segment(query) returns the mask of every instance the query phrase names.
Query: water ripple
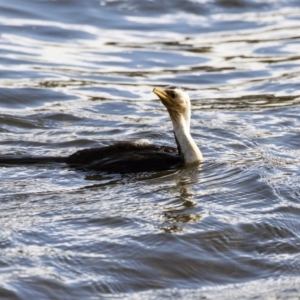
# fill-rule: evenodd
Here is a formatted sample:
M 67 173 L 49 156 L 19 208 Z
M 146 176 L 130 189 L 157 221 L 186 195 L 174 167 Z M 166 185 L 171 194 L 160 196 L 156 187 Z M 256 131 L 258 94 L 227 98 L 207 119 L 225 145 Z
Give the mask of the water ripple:
M 299 293 L 299 174 L 299 110 L 300 106 L 299 81 L 300 68 L 299 43 L 299 1 L 217 0 L 159 2 L 130 0 L 77 1 L 37 1 L 25 4 L 17 0 L 9 2 L 0 1 L 0 71 L 0 154 L 11 154 L 64 156 L 83 148 L 108 145 L 117 140 L 145 140 L 152 143 L 175 145 L 171 122 L 165 109 L 151 92 L 153 87 L 172 84 L 184 87 L 191 96 L 193 109 L 191 131 L 205 158 L 202 166 L 162 172 L 120 175 L 87 173 L 73 170 L 62 164 L 48 165 L 0 167 L 0 222 L 1 272 L 0 297 L 10 299 L 118 298 L 235 299 L 296 298 Z

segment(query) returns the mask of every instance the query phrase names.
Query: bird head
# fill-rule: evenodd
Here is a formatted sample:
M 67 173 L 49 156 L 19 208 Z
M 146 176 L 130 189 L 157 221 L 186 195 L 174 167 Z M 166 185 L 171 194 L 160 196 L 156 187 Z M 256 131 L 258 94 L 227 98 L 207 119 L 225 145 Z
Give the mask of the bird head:
M 161 101 L 167 109 L 173 122 L 178 123 L 182 116 L 189 131 L 190 125 L 190 99 L 188 94 L 182 89 L 178 87 L 168 86 L 164 88 L 154 88 L 153 91 L 160 99 Z

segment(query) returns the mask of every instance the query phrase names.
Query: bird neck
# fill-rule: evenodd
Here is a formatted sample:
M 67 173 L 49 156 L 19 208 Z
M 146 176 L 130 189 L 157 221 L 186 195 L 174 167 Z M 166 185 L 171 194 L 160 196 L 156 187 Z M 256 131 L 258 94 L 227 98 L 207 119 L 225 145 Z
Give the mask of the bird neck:
M 179 152 L 183 157 L 185 164 L 192 164 L 201 162 L 203 158 L 201 152 L 197 146 L 191 135 L 188 127 L 183 116 L 180 115 L 176 120 L 172 120 L 174 132 L 177 142 L 179 150 Z

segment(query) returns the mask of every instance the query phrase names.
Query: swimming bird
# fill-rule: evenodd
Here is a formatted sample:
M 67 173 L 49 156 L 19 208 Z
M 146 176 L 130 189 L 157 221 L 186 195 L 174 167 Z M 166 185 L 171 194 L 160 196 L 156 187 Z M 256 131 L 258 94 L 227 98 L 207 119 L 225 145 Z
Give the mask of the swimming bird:
M 25 164 L 37 164 L 52 163 L 56 162 L 61 163 L 65 163 L 74 168 L 85 170 L 91 170 L 112 173 L 132 173 L 158 171 L 178 168 L 184 165 L 198 164 L 203 160 L 201 152 L 197 146 L 190 133 L 191 104 L 188 94 L 181 88 L 170 86 L 163 88 L 154 87 L 153 91 L 159 98 L 168 111 L 172 122 L 177 148 L 166 146 L 162 146 L 132 142 L 118 142 L 112 145 L 108 146 L 80 150 L 69 156 L 63 157 L 44 157 L 4 155 L 0 155 L 0 164 L 12 164 L 16 165 Z

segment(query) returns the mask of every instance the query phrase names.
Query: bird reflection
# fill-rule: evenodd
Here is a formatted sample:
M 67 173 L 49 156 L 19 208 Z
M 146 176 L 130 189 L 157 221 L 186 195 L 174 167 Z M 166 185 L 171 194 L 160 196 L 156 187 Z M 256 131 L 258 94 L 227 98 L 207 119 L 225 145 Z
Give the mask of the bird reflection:
M 174 187 L 171 188 L 171 196 L 172 202 L 168 204 L 168 207 L 162 211 L 163 223 L 157 228 L 167 233 L 175 233 L 182 232 L 187 224 L 192 222 L 196 222 L 202 219 L 202 215 L 198 213 L 199 209 L 197 208 L 198 204 L 195 200 L 196 196 L 192 187 L 199 183 L 199 175 L 201 171 L 201 166 L 185 167 L 178 171 L 168 171 L 150 174 L 148 173 L 131 176 L 122 175 L 109 177 L 108 175 L 86 175 L 85 179 L 89 181 L 100 181 L 97 183 L 83 187 L 83 189 L 102 189 L 108 185 L 125 184 L 132 182 L 142 181 L 140 182 L 150 181 L 154 182 L 171 181 L 175 183 Z
M 164 232 L 173 233 L 182 231 L 187 223 L 194 222 L 202 219 L 202 214 L 192 213 L 197 205 L 196 201 L 194 201 L 194 193 L 191 188 L 193 184 L 198 182 L 200 167 L 190 167 L 182 170 L 178 173 L 178 177 L 176 179 L 176 183 L 174 195 L 180 202 L 179 206 L 177 200 L 175 206 L 164 211 L 163 214 L 165 220 L 165 224 L 161 228 Z

